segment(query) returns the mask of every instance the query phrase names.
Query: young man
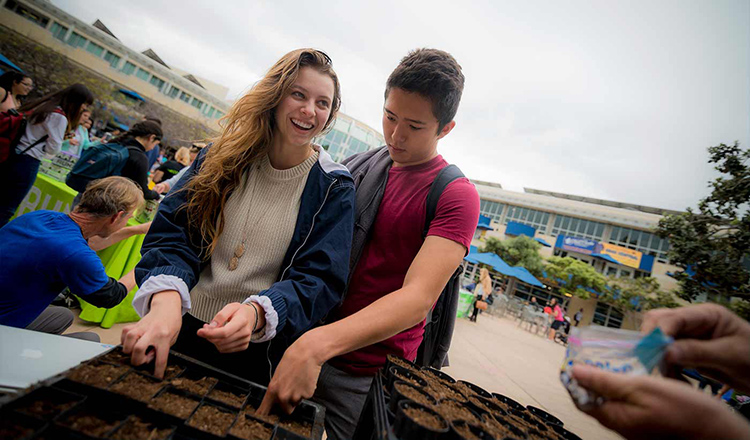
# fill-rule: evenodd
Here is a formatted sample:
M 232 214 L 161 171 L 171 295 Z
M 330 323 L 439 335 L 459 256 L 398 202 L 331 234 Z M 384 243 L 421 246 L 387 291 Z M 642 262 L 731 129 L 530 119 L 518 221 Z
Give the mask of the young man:
M 72 324 L 73 314 L 66 308 L 49 305 L 66 286 L 76 295 L 97 306 L 109 308 L 119 304 L 135 284 L 132 276 L 123 278 L 124 284 L 107 276 L 100 259 L 86 241 L 93 237 L 107 237 L 124 227 L 136 208 L 143 203 L 142 190 L 132 181 L 122 177 L 110 177 L 91 182 L 83 194 L 80 202 L 70 214 L 41 210 L 22 215 L 0 229 L 0 324 L 60 335 Z M 99 341 L 96 334 L 87 332 L 70 336 Z
M 347 292 L 341 305 L 329 318 L 329 324 L 315 328 L 302 336 L 287 350 L 276 371 L 259 411 L 267 413 L 276 402 L 288 413 L 301 399 L 310 397 L 327 407 L 326 430 L 330 439 L 351 438 L 373 377 L 390 353 L 414 360 L 423 335 L 425 318 L 468 250 L 479 217 L 479 198 L 475 187 L 465 178 L 456 179 L 444 189 L 425 240 L 422 235 L 426 217 L 426 198 L 433 180 L 448 163 L 437 152 L 437 142 L 451 132 L 464 85 L 462 69 L 451 55 L 440 50 L 422 49 L 410 52 L 388 78 L 383 113 L 383 129 L 387 146 L 373 154 L 390 161 L 384 173 L 385 187 L 366 241 L 357 244 L 356 232 L 352 254 L 354 264 Z M 362 207 L 360 199 L 367 176 L 358 183 L 357 216 L 358 226 Z

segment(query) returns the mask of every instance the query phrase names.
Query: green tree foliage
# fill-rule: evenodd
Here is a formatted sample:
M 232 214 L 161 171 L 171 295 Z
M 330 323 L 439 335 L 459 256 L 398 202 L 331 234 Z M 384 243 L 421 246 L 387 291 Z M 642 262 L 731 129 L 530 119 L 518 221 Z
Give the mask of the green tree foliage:
M 645 312 L 652 309 L 661 308 L 673 308 L 681 306 L 672 293 L 662 291 L 657 280 L 651 277 L 643 277 L 637 279 L 608 277 L 607 286 L 597 299 L 614 307 L 620 311 L 634 323 L 637 329 L 641 325 L 643 316 L 640 312 Z
M 710 299 L 720 302 L 727 302 L 731 296 L 746 300 L 750 299 L 750 274 L 747 255 L 750 244 L 750 213 L 747 206 L 750 201 L 750 169 L 747 164 L 750 155 L 750 151 L 741 149 L 736 142 L 730 146 L 723 144 L 709 148 L 710 161 L 722 175 L 710 183 L 711 194 L 699 202 L 697 212 L 689 208 L 683 214 L 666 216 L 660 221 L 656 231 L 659 236 L 669 239 L 671 246 L 669 257 L 672 263 L 682 269 L 675 274 L 681 288 L 680 296 L 687 300 L 692 300 L 702 293 L 708 293 Z M 691 277 L 685 271 L 689 265 L 696 273 Z
M 586 299 L 590 298 L 593 295 L 587 289 L 592 289 L 597 292 L 604 292 L 606 285 L 606 279 L 603 275 L 596 272 L 594 268 L 587 264 L 569 257 L 549 257 L 545 268 L 547 275 L 546 283 L 558 286 L 563 294 L 568 293 Z
M 542 276 L 544 265 L 543 259 L 539 252 L 541 245 L 536 241 L 526 236 L 519 236 L 506 240 L 502 240 L 492 237 L 488 238 L 485 245 L 480 251 L 495 253 L 507 263 L 512 266 L 520 266 L 525 268 L 536 277 Z
M 645 311 L 657 308 L 674 308 L 680 306 L 675 297 L 672 293 L 662 291 L 657 280 L 651 277 L 642 277 L 637 279 L 627 278 L 617 278 L 611 277 L 607 279 L 607 287 L 598 299 L 607 303 L 622 311 L 630 310 L 637 311 Z

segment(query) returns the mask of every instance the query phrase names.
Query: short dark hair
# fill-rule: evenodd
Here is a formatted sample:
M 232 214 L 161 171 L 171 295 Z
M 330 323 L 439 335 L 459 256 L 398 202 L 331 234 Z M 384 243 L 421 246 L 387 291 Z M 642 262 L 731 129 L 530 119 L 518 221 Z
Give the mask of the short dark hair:
M 430 100 L 432 104 L 432 110 L 439 123 L 438 131 L 442 130 L 456 115 L 463 91 L 465 79 L 461 67 L 451 54 L 440 50 L 423 48 L 414 50 L 404 57 L 388 78 L 385 93 L 386 99 L 392 88 L 398 88 L 411 93 L 416 93 Z

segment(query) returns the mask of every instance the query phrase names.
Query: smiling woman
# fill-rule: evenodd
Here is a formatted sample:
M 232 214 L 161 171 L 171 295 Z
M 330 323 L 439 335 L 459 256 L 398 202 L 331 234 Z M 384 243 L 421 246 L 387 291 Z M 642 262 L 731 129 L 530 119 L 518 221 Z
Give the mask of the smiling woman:
M 163 374 L 169 347 L 254 382 L 269 383 L 271 370 L 293 339 L 324 317 L 340 301 L 347 278 L 353 222 L 354 184 L 348 171 L 311 140 L 332 124 L 340 105 L 340 87 L 328 56 L 314 49 L 300 49 L 283 56 L 247 94 L 238 100 L 227 115 L 224 130 L 211 146 L 205 148 L 161 206 L 142 247 L 143 257 L 135 272 L 140 289 L 132 303 L 144 319 L 123 330 L 122 343 L 136 365 L 156 359 L 156 376 Z

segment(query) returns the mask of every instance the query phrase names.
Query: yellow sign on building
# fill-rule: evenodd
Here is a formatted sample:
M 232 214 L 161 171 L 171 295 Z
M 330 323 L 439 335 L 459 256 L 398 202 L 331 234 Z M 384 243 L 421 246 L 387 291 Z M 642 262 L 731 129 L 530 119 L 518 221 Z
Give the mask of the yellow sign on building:
M 623 247 L 607 243 L 599 243 L 602 247 L 601 254 L 607 255 L 624 265 L 634 268 L 639 268 L 643 254 L 641 252 Z

